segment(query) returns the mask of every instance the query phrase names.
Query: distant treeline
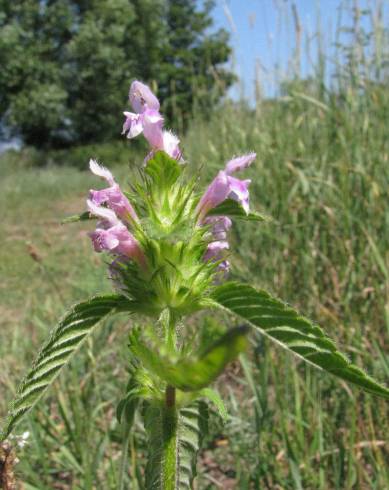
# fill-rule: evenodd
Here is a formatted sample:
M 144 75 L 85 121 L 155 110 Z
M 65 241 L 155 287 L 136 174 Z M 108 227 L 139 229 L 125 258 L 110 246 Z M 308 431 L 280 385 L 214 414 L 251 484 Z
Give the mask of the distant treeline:
M 194 0 L 50 0 L 46 1 L 28 0 L 0 0 L 0 124 L 22 138 L 25 143 L 42 148 L 61 148 L 76 144 L 84 144 L 111 140 L 119 135 L 122 122 L 122 112 L 126 107 L 126 96 L 131 79 L 138 78 L 152 85 L 162 101 L 164 114 L 182 129 L 193 111 L 207 112 L 219 101 L 235 78 L 225 65 L 231 54 L 228 33 L 224 30 L 213 30 L 211 13 L 214 1 L 205 1 L 200 5 Z

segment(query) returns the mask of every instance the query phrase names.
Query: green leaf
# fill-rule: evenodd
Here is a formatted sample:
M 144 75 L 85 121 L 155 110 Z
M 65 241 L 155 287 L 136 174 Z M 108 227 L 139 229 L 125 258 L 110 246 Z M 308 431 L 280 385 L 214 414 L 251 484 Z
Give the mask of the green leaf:
M 210 401 L 214 404 L 218 412 L 218 413 L 223 420 L 224 421 L 226 421 L 228 417 L 228 413 L 226 408 L 222 399 L 217 391 L 211 388 L 208 387 L 201 390 L 200 395 L 201 396 L 208 399 Z
M 247 341 L 246 336 L 249 328 L 244 326 L 231 329 L 212 345 L 201 355 L 196 359 L 190 358 L 181 360 L 174 362 L 167 356 L 159 355 L 156 351 L 151 349 L 140 339 L 138 335 L 131 334 L 130 339 L 130 347 L 133 353 L 140 359 L 144 366 L 156 375 L 163 379 L 169 384 L 183 391 L 196 391 L 206 387 L 216 379 L 222 372 L 227 364 L 238 356 L 247 347 Z
M 352 363 L 342 354 L 338 351 L 333 341 L 326 336 L 323 330 L 289 306 L 273 297 L 263 290 L 258 290 L 248 285 L 235 282 L 228 282 L 214 289 L 212 296 L 213 300 L 225 309 L 248 321 L 282 346 L 289 349 L 306 361 L 342 379 L 355 384 L 364 390 L 389 400 L 389 389 L 381 385 Z
M 227 216 L 240 219 L 252 221 L 261 221 L 259 222 L 267 221 L 271 221 L 270 217 L 263 215 L 255 211 L 252 211 L 247 214 L 241 205 L 236 201 L 231 199 L 227 199 L 216 207 L 210 210 L 207 214 L 209 216 Z
M 91 215 L 89 211 L 86 211 L 80 214 L 70 216 L 66 218 L 61 221 L 61 224 L 66 224 L 74 222 L 91 220 L 93 219 L 97 219 L 92 215 Z
M 171 158 L 164 151 L 157 151 L 152 158 L 148 161 L 144 172 L 149 175 L 153 181 L 154 184 L 160 188 L 169 188 L 175 183 L 181 174 L 183 167 L 176 160 Z
M 63 367 L 67 364 L 74 353 L 80 346 L 96 324 L 114 310 L 125 310 L 129 304 L 127 299 L 119 295 L 106 295 L 104 296 L 97 296 L 76 305 L 70 310 L 53 330 L 48 341 L 44 345 L 37 357 L 31 369 L 21 383 L 17 390 L 16 396 L 11 405 L 6 419 L 4 428 L 0 436 L 0 440 L 5 439 L 24 415 L 30 410 L 41 397 L 45 391 L 53 382 Z
M 200 402 L 193 405 L 179 410 L 175 407 L 169 408 L 161 404 L 149 404 L 145 410 L 144 423 L 148 438 L 148 460 L 146 468 L 146 490 L 191 490 L 196 468 L 196 456 L 200 446 L 205 423 L 203 419 L 206 415 Z

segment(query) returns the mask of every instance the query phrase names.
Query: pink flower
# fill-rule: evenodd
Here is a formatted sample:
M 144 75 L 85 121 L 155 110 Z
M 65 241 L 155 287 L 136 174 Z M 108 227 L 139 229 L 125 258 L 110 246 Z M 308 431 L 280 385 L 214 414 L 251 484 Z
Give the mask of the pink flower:
M 225 171 L 229 176 L 233 173 L 244 169 L 251 165 L 251 163 L 255 160 L 256 156 L 256 153 L 249 153 L 251 154 L 244 155 L 233 159 L 228 162 L 225 167 Z
M 127 134 L 127 138 L 131 139 L 137 136 L 143 132 L 146 139 L 147 139 L 151 146 L 160 145 L 162 144 L 162 132 L 163 118 L 158 111 L 146 109 L 143 113 L 137 114 L 126 111 L 123 113 L 126 117 L 123 127 L 122 134 Z
M 209 210 L 217 206 L 223 202 L 228 197 L 230 189 L 229 185 L 228 176 L 225 171 L 220 171 L 215 178 L 208 187 L 199 202 L 197 208 L 198 213 L 199 211 L 199 221 L 201 222 Z
M 102 228 L 96 228 L 96 230 L 90 234 L 95 251 L 100 252 L 106 251 L 115 254 L 131 258 L 139 262 L 143 255 L 141 252 L 139 244 L 133 236 L 128 230 L 124 224 L 119 224 L 107 229 Z
M 159 112 L 160 105 L 158 100 L 148 87 L 139 81 L 134 81 L 131 86 L 129 98 L 135 113 L 129 112 L 124 112 L 126 119 L 123 126 L 122 134 L 127 134 L 127 138 L 131 139 L 137 136 L 143 132 L 144 136 L 149 143 L 151 148 L 150 152 L 145 159 L 145 162 L 151 158 L 156 151 L 164 151 L 171 157 L 177 160 L 181 160 L 181 151 L 179 147 L 179 139 L 170 131 L 163 130 L 163 118 Z
M 123 126 L 122 134 L 127 134 L 128 139 L 134 138 L 143 132 L 146 138 L 152 147 L 162 145 L 162 132 L 163 118 L 159 112 L 160 105 L 158 100 L 148 86 L 138 81 L 134 81 L 131 85 L 129 95 L 129 99 L 133 108 L 136 113 L 128 112 L 124 112 L 126 119 Z
M 181 160 L 181 151 L 179 147 L 179 143 L 180 141 L 176 135 L 175 135 L 170 131 L 163 131 L 163 143 L 161 148 L 158 148 L 164 151 L 171 157 L 177 160 Z
M 95 216 L 101 218 L 100 224 L 103 224 L 104 228 L 108 228 L 114 226 L 121 222 L 113 210 L 97 205 L 93 200 L 87 199 L 87 206 L 90 213 Z
M 110 171 L 93 160 L 90 160 L 89 166 L 91 171 L 95 174 L 105 179 L 110 185 L 108 188 L 100 190 L 90 190 L 90 198 L 93 203 L 97 205 L 105 204 L 117 214 L 121 218 L 127 221 L 131 219 L 136 222 L 140 221 L 134 209 L 126 197 L 122 192 L 119 186 L 115 181 Z
M 151 109 L 155 111 L 159 111 L 160 104 L 156 96 L 152 92 L 148 86 L 138 81 L 134 81 L 131 85 L 129 93 L 129 99 L 133 108 L 135 112 L 139 114 L 143 113 L 147 109 Z
M 197 210 L 199 214 L 199 221 L 202 222 L 209 210 L 216 207 L 228 198 L 237 201 L 243 208 L 248 215 L 249 211 L 249 194 L 248 187 L 251 181 L 249 180 L 241 180 L 233 177 L 229 174 L 240 170 L 249 166 L 256 157 L 256 153 L 253 153 L 233 159 L 226 164 L 225 170 L 220 171 L 211 183 L 198 203 Z
M 144 161 L 145 165 L 154 155 L 156 151 L 163 151 L 169 155 L 172 158 L 180 161 L 182 153 L 179 147 L 179 140 L 176 135 L 169 131 L 161 131 L 159 136 L 160 136 L 158 143 L 154 145 L 152 145 L 152 149 L 146 157 L 145 157 Z
M 249 213 L 249 194 L 248 187 L 251 182 L 251 179 L 243 180 L 237 179 L 232 177 L 228 177 L 229 187 L 229 191 L 228 198 L 232 199 L 238 202 L 243 208 L 247 215 Z
M 96 252 L 101 252 L 105 251 L 117 255 L 129 258 L 136 261 L 140 266 L 145 267 L 146 261 L 144 254 L 139 243 L 126 227 L 118 218 L 114 212 L 110 209 L 98 206 L 92 200 L 87 200 L 88 210 L 94 215 L 102 219 L 98 223 L 95 231 L 89 234 Z
M 226 240 L 228 230 L 232 227 L 232 223 L 231 219 L 226 216 L 210 216 L 205 218 L 203 224 L 206 225 L 212 225 L 211 231 L 213 236 L 214 240 L 219 241 Z
M 204 262 L 205 261 L 218 261 L 223 259 L 225 252 L 225 251 L 229 249 L 229 245 L 227 241 L 215 241 L 210 243 L 209 243 L 206 251 L 203 257 Z
M 228 260 L 223 260 L 225 256 L 226 252 L 229 248 L 228 242 L 224 241 L 214 241 L 209 244 L 203 258 L 204 261 L 210 261 L 215 262 L 220 261 L 217 267 L 218 273 L 222 273 L 224 277 L 228 274 L 230 264 Z
M 227 277 L 230 270 L 230 262 L 227 260 L 223 260 L 218 266 L 218 272 L 221 274 L 222 278 L 226 278 Z

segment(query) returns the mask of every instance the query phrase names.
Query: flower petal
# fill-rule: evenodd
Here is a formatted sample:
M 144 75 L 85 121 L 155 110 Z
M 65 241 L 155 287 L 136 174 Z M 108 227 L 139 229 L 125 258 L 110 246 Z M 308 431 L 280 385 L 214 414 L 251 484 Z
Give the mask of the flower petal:
M 111 172 L 106 168 L 103 166 L 98 164 L 96 160 L 91 159 L 89 162 L 89 167 L 92 172 L 93 173 L 98 176 L 103 178 L 112 186 L 115 182 Z
M 164 131 L 163 134 L 163 148 L 162 148 L 168 155 L 177 160 L 181 158 L 181 151 L 179 147 L 180 139 L 170 131 Z
M 229 245 L 227 241 L 216 241 L 209 243 L 209 244 L 203 258 L 204 262 L 205 261 L 213 260 L 211 261 L 217 261 L 222 259 L 225 252 L 225 251 L 229 249 Z
M 163 146 L 163 134 L 162 130 L 163 120 L 162 116 L 156 111 L 150 110 L 146 110 L 144 114 L 142 114 L 144 131 L 144 135 L 147 140 L 152 148 L 159 149 Z
M 225 171 L 220 171 L 215 178 L 208 187 L 199 202 L 197 209 L 199 213 L 199 221 L 201 222 L 209 210 L 215 207 L 224 201 L 228 196 L 230 192 L 229 178 Z
M 139 135 L 144 130 L 143 121 L 141 115 L 125 111 L 123 114 L 127 117 L 123 125 L 122 135 L 127 133 L 127 138 L 131 139 Z
M 103 207 L 99 206 L 92 201 L 93 200 L 88 199 L 87 202 L 87 206 L 90 213 L 105 220 L 111 224 L 112 225 L 119 223 L 119 220 L 113 210 Z
M 237 157 L 231 160 L 226 164 L 225 171 L 228 175 L 230 175 L 235 172 L 240 171 L 243 169 L 247 168 L 253 162 L 256 157 L 256 152 L 255 154 L 254 152 L 249 154 Z
M 248 187 L 251 182 L 251 179 L 243 180 L 238 179 L 229 176 L 228 179 L 229 187 L 229 191 L 228 198 L 232 199 L 240 203 L 247 215 L 249 212 L 249 194 Z
M 158 111 L 160 107 L 159 102 L 157 98 L 152 92 L 148 86 L 139 81 L 134 81 L 131 85 L 129 95 L 129 99 L 134 110 L 139 114 L 143 113 L 147 108 L 152 109 Z
M 126 197 L 121 190 L 118 184 L 114 184 L 114 185 L 108 188 L 96 191 L 97 190 L 90 190 L 90 199 L 94 204 L 98 205 L 105 204 L 116 213 L 117 216 L 126 221 L 128 221 L 129 217 L 133 219 L 134 221 L 139 222 L 139 219 L 134 209 Z
M 204 219 L 204 225 L 212 225 L 212 234 L 214 239 L 218 241 L 222 240 L 226 240 L 228 230 L 232 227 L 232 223 L 231 219 L 226 216 L 210 216 Z

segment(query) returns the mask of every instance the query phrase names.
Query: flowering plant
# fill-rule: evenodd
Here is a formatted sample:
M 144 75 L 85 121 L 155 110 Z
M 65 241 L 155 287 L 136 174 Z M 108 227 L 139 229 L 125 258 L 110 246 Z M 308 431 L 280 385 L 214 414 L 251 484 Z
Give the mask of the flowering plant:
M 249 209 L 249 181 L 236 177 L 255 160 L 255 152 L 233 158 L 218 173 L 204 192 L 198 192 L 196 178 L 189 176 L 178 137 L 164 128 L 159 101 L 146 85 L 136 80 L 131 86 L 129 99 L 135 112 L 126 112 L 123 133 L 130 139 L 143 133 L 150 146 L 139 179 L 132 183 L 131 193 L 123 191 L 109 170 L 91 159 L 90 170 L 108 184 L 106 188 L 90 191 L 87 201 L 87 211 L 75 219 L 98 219 L 95 229 L 90 235 L 94 250 L 110 257 L 109 276 L 117 293 L 92 298 L 76 305 L 62 319 L 38 355 L 30 371 L 24 379 L 10 408 L 2 435 L 5 439 L 24 415 L 32 408 L 99 321 L 116 312 L 140 315 L 144 320 L 143 325 L 134 326 L 129 334 L 129 347 L 131 354 L 129 365 L 130 378 L 125 392 L 117 407 L 118 421 L 124 425 L 127 436 L 136 410 L 141 407 L 149 442 L 149 457 L 146 472 L 146 488 L 175 489 L 190 488 L 195 473 L 196 453 L 200 446 L 207 403 L 212 402 L 224 417 L 226 412 L 220 395 L 209 386 L 221 374 L 227 363 L 236 358 L 247 346 L 247 339 L 251 329 L 257 329 L 304 360 L 376 395 L 389 399 L 389 390 L 375 381 L 341 354 L 320 327 L 301 315 L 291 307 L 263 291 L 246 284 L 228 280 L 230 266 L 228 234 L 233 220 L 264 221 L 265 217 Z M 211 312 L 219 309 L 237 316 L 244 325 L 230 329 L 209 345 L 186 335 L 185 318 L 203 309 Z

